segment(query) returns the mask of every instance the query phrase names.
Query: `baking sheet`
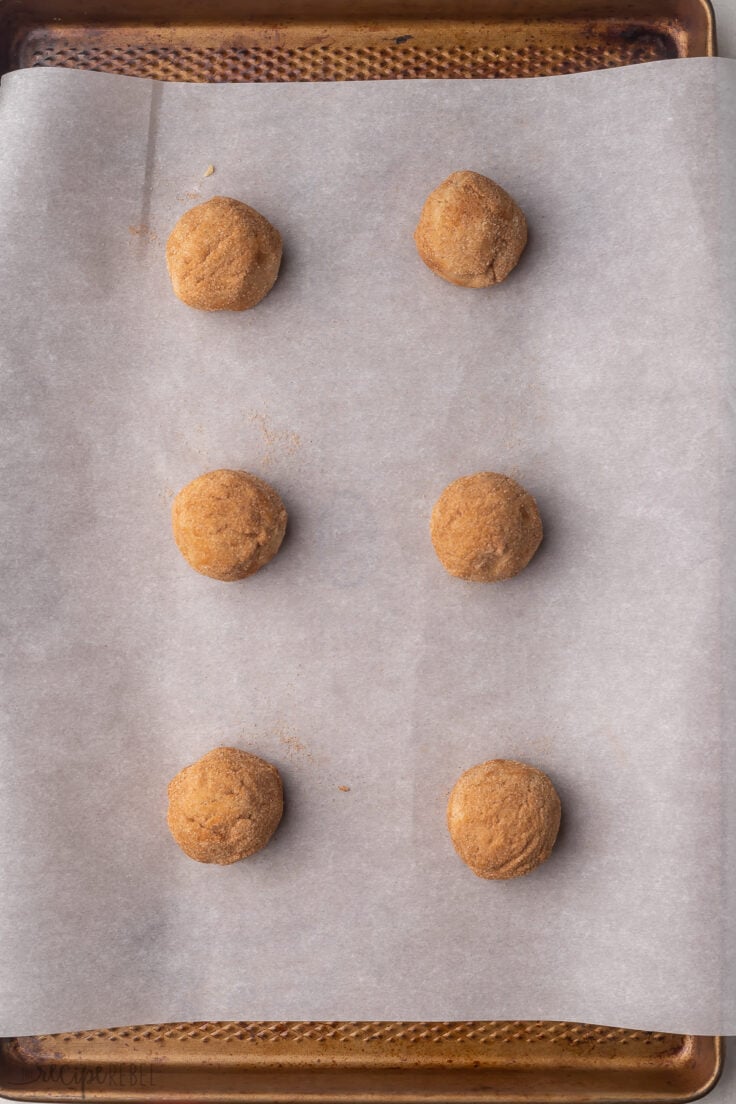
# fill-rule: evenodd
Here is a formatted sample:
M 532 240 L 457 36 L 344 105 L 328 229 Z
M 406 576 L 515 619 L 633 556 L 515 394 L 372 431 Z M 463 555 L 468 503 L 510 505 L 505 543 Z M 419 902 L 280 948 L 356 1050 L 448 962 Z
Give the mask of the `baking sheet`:
M 0 363 L 2 368 L 3 738 L 0 780 L 0 1034 L 25 1034 L 129 1023 L 209 1019 L 569 1019 L 705 1035 L 736 1030 L 734 815 L 733 421 L 736 65 L 700 59 L 531 81 L 394 82 L 333 85 L 185 86 L 61 70 L 14 72 L 0 86 Z M 552 859 L 530 877 L 498 885 L 477 880 L 454 856 L 443 822 L 447 792 L 463 768 L 498 755 L 526 760 L 550 772 L 563 800 L 563 829 Z M 276 762 L 286 781 L 287 817 L 266 851 L 228 869 L 193 864 L 180 853 L 165 829 L 165 784 L 180 767 L 222 742 L 252 750 Z M 189 310 L 172 296 L 163 257 L 166 235 L 184 209 L 217 193 L 245 199 L 272 220 L 285 238 L 285 265 L 275 289 L 254 312 L 210 315 Z M 290 513 L 289 535 L 276 561 L 249 581 L 226 586 L 194 574 L 177 553 L 168 529 L 172 494 L 188 480 L 215 466 L 252 469 L 280 489 Z M 425 194 L 457 167 L 494 176 L 526 209 L 532 236 L 521 265 L 503 286 L 482 293 L 450 287 L 418 261 L 411 236 Z M 450 579 L 434 557 L 427 532 L 430 506 L 450 479 L 482 468 L 512 473 L 537 496 L 547 533 L 541 552 L 518 579 L 488 588 Z

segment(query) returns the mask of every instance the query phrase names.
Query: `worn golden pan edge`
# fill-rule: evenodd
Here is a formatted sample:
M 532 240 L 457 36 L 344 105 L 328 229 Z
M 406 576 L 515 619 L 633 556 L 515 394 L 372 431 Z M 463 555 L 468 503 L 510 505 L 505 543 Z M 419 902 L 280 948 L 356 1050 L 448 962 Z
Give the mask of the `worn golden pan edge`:
M 23 67 L 53 65 L 188 81 L 266 81 L 538 76 L 602 68 L 666 58 L 709 55 L 715 53 L 715 25 L 709 0 L 525 0 L 354 0 L 347 9 L 344 0 L 211 0 L 205 7 L 197 0 L 74 0 L 4 0 L 0 5 L 0 72 Z
M 0 1093 L 21 1100 L 162 1101 L 231 1101 L 272 1104 L 282 1101 L 345 1104 L 392 1102 L 424 1104 L 540 1104 L 620 1101 L 624 1104 L 682 1104 L 706 1094 L 719 1078 L 723 1056 L 721 1039 L 634 1031 L 573 1023 L 534 1021 L 487 1021 L 444 1023 L 355 1022 L 349 1023 L 178 1023 L 5 1040 L 0 1046 Z

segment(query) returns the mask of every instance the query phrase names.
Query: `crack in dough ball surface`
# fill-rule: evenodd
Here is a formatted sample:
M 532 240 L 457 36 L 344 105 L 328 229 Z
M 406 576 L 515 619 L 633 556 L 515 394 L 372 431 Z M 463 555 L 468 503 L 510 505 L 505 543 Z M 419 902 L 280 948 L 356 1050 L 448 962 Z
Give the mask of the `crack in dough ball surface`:
M 227 582 L 243 579 L 253 574 L 268 563 L 278 552 L 286 530 L 287 513 L 279 494 L 268 483 L 247 472 L 227 469 L 220 469 L 200 475 L 177 494 L 172 507 L 172 528 L 177 547 L 192 568 L 208 577 Z
M 199 862 L 227 865 L 248 857 L 265 847 L 278 826 L 283 812 L 283 790 L 280 774 L 273 765 L 255 755 L 230 747 L 218 747 L 178 773 L 169 784 L 167 823 L 174 839 L 187 856 Z
M 425 264 L 440 277 L 457 286 L 481 288 L 501 283 L 516 266 L 527 243 L 528 232 L 526 219 L 522 210 L 505 190 L 488 178 L 472 171 L 460 171 L 452 174 L 429 195 L 423 207 L 414 237 L 418 252 Z
M 279 233 L 258 211 L 235 199 L 217 196 L 184 212 L 169 236 L 166 249 L 167 265 L 175 295 L 190 307 L 208 311 L 230 310 L 241 311 L 255 307 L 272 288 L 278 275 L 282 253 L 282 242 Z
M 451 792 L 447 808 L 447 826 L 457 854 L 480 878 L 504 880 L 527 874 L 549 858 L 558 834 L 561 815 L 561 803 L 552 782 L 544 772 L 520 762 L 499 759 L 477 764 L 461 775 Z
M 480 472 L 456 480 L 446 487 L 433 508 L 430 525 L 431 538 L 436 554 L 447 571 L 455 577 L 478 582 L 496 582 L 513 577 L 526 567 L 539 547 L 543 534 L 542 523 L 535 500 L 522 486 L 508 476 L 491 472 Z

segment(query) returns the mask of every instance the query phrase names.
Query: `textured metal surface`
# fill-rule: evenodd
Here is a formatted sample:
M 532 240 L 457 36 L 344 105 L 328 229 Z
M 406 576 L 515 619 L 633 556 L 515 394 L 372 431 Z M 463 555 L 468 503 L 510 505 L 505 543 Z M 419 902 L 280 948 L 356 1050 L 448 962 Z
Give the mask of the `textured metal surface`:
M 364 1101 L 428 1104 L 491 1104 L 616 1101 L 645 1104 L 690 1100 L 708 1090 L 718 1076 L 721 1057 L 719 1040 L 632 1031 L 574 1023 L 533 1021 L 436 1023 L 384 1022 L 268 1022 L 172 1023 L 6 1040 L 0 1047 L 0 1093 L 29 1100 L 172 1101 L 294 1102 L 311 1100 L 315 1104 L 357 1104 Z
M 496 47 L 481 44 L 446 48 L 441 45 L 416 46 L 409 43 L 382 45 L 279 47 L 200 47 L 192 46 L 148 48 L 144 45 L 108 45 L 83 47 L 61 36 L 33 44 L 23 61 L 30 66 L 60 66 L 162 79 L 171 81 L 220 82 L 328 81 L 433 78 L 497 78 L 563 74 L 657 60 L 678 56 L 677 47 L 667 35 L 649 35 L 633 42 L 544 45 L 537 47 Z
M 645 1047 L 651 1054 L 668 1052 L 686 1037 L 574 1023 L 542 1021 L 462 1021 L 446 1023 L 402 1022 L 316 1022 L 255 1022 L 177 1023 L 87 1031 L 51 1036 L 36 1036 L 36 1044 L 58 1049 L 59 1044 L 98 1044 L 159 1043 L 165 1040 L 173 1043 L 203 1045 L 212 1041 L 220 1043 L 265 1043 L 270 1045 L 290 1047 L 312 1042 L 333 1043 L 348 1046 L 415 1046 L 419 1044 L 454 1047 L 468 1045 L 486 1047 L 520 1044 L 531 1046 L 541 1043 L 569 1047 L 594 1045 L 598 1048 Z
M 61 66 L 164 79 L 209 82 L 374 80 L 378 79 L 526 77 L 561 74 L 714 52 L 714 29 L 709 0 L 352 0 L 349 5 L 340 0 L 210 0 L 205 7 L 195 0 L 13 0 L 0 0 L 0 70 L 44 66 Z

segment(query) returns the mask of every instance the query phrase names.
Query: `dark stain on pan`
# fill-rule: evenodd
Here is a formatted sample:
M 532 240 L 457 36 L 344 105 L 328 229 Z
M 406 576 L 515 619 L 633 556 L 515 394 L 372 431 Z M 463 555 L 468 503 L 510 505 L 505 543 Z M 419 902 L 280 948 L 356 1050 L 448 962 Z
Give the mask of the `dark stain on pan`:
M 608 23 L 603 36 L 598 28 L 598 37 L 602 39 L 603 45 L 614 51 L 624 47 L 633 60 L 664 60 L 678 57 L 682 54 L 675 35 L 660 27 L 655 27 L 651 25 L 626 23 Z

